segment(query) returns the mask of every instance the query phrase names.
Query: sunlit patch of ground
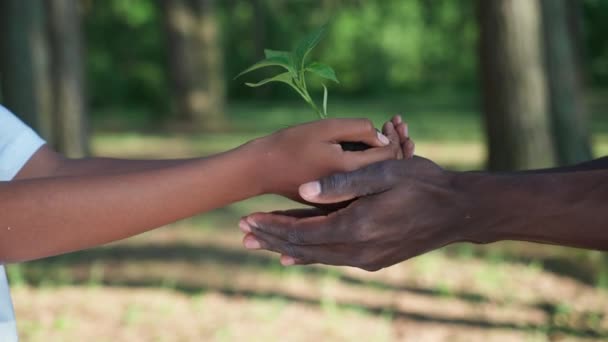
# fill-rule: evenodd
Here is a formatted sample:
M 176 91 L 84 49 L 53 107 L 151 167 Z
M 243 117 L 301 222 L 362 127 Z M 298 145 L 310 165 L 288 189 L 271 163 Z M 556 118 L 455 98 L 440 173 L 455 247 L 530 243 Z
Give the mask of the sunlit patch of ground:
M 388 341 L 391 337 L 391 324 L 387 319 L 368 314 L 360 310 L 335 308 L 320 308 L 303 303 L 293 302 L 283 298 L 254 298 L 242 295 L 228 295 L 213 291 L 190 295 L 163 289 L 116 287 L 91 288 L 68 286 L 54 289 L 21 288 L 13 291 L 15 300 L 21 303 L 18 310 L 23 341 L 224 341 L 228 340 L 243 341 L 262 341 L 285 340 L 291 341 L 330 340 L 349 340 Z

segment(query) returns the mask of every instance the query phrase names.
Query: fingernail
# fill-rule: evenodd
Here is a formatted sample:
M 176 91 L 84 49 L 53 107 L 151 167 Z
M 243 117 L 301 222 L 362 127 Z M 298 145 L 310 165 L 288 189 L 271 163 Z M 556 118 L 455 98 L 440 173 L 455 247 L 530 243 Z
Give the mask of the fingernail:
M 242 232 L 243 231 L 245 233 L 250 233 L 251 231 L 251 227 L 244 218 L 239 221 L 239 226 Z
M 260 249 L 261 247 L 260 243 L 254 238 L 252 237 L 250 237 L 245 240 L 245 247 L 248 249 Z
M 402 122 L 402 118 L 400 114 L 397 114 L 396 117 L 397 124 L 403 123 Z
M 403 127 L 404 127 L 403 129 L 403 133 L 405 137 L 409 137 L 409 129 L 407 124 L 404 124 Z
M 281 264 L 285 266 L 295 265 L 295 260 L 291 257 L 287 256 L 283 256 L 281 259 Z
M 321 189 L 320 182 L 316 181 L 306 183 L 300 186 L 299 191 L 300 194 L 303 198 L 308 199 L 306 198 L 311 199 L 316 197 L 321 194 Z
M 377 135 L 380 142 L 384 145 L 388 145 L 390 142 L 390 141 L 386 136 L 379 132 L 377 132 Z

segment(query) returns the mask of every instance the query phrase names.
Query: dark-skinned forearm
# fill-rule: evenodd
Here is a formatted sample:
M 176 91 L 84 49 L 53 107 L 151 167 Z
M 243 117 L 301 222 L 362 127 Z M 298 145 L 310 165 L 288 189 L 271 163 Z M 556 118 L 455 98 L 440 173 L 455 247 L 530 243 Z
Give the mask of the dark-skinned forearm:
M 258 183 L 250 180 L 256 176 L 254 154 L 243 152 L 247 145 L 236 150 L 206 159 L 196 160 L 165 168 L 118 174 L 30 179 L 0 183 L 0 261 L 5 262 L 23 261 L 86 248 L 134 235 L 165 224 L 259 194 Z
M 454 183 L 462 192 L 467 193 L 471 209 L 460 217 L 464 240 L 486 243 L 502 240 L 520 240 L 608 251 L 608 171 L 602 170 L 559 173 L 496 175 L 484 173 L 474 174 L 458 174 Z
M 531 170 L 523 171 L 520 173 L 536 173 L 540 174 L 553 173 L 574 172 L 583 171 L 604 170 L 608 169 L 608 157 L 601 158 L 589 161 L 574 165 L 560 167 L 547 169 Z

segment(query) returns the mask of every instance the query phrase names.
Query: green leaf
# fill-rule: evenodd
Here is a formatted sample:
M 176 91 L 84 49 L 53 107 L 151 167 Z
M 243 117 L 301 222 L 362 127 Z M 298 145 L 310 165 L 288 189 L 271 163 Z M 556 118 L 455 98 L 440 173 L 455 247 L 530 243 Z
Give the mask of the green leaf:
M 252 66 L 243 71 L 236 76 L 235 79 L 241 76 L 250 72 L 258 69 L 267 67 L 276 66 L 284 68 L 289 71 L 293 71 L 289 60 L 282 57 L 271 57 L 258 62 Z
M 292 56 L 292 53 L 288 51 L 273 50 L 269 49 L 265 49 L 264 52 L 266 58 L 275 58 L 273 57 L 285 58 L 288 60 L 290 60 Z
M 271 78 L 265 79 L 259 82 L 255 83 L 245 83 L 247 86 L 252 87 L 258 87 L 268 83 L 275 82 L 280 82 L 289 84 L 290 86 L 295 87 L 294 83 L 293 82 L 292 74 L 290 72 L 286 72 L 275 76 Z
M 327 105 L 328 95 L 328 91 L 327 87 L 323 84 L 324 91 L 323 104 L 323 108 L 324 116 L 327 117 Z
M 339 83 L 335 71 L 329 66 L 328 65 L 316 62 L 313 62 L 307 66 L 305 70 L 317 75 L 323 78 Z
M 265 49 L 264 52 L 266 58 L 278 61 L 279 59 L 283 63 L 286 68 L 296 76 L 297 74 L 296 69 L 294 69 L 293 64 L 294 57 L 292 52 L 287 51 L 273 50 L 269 49 Z
M 326 32 L 328 24 L 326 24 L 321 27 L 313 32 L 309 34 L 298 43 L 294 51 L 294 64 L 293 66 L 295 70 L 303 70 L 306 58 L 310 52 L 320 41 L 324 36 Z

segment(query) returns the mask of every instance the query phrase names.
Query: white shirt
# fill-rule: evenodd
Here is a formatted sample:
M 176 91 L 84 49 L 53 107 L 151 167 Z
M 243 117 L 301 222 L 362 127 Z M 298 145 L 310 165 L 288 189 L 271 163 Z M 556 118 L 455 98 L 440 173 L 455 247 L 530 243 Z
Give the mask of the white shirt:
M 10 181 L 16 175 L 32 156 L 45 142 L 32 130 L 5 108 L 0 105 L 0 181 Z M 5 342 L 10 342 L 18 340 L 15 317 L 4 267 L 0 263 L 0 341 Z

